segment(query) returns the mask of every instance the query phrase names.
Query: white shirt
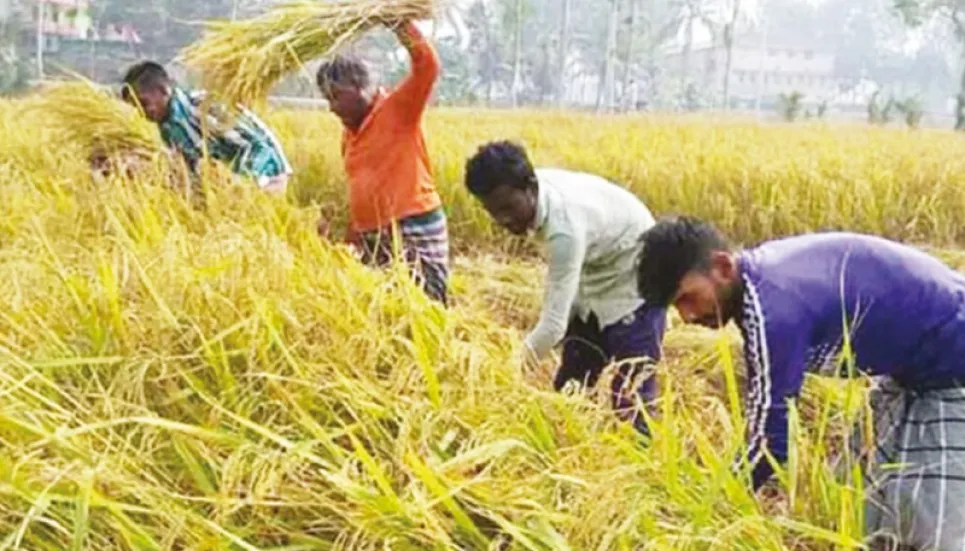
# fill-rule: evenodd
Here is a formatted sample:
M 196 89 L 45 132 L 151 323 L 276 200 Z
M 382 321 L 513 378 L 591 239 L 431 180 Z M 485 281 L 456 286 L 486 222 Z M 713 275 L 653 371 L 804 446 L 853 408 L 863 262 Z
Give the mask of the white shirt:
M 655 224 L 652 214 L 640 200 L 627 190 L 595 175 L 555 169 L 537 169 L 538 183 L 537 213 L 533 229 L 547 241 L 549 268 L 542 312 L 538 323 L 524 342 L 535 358 L 543 357 L 564 338 L 570 319 L 575 316 L 585 319 L 594 312 L 602 328 L 613 324 L 635 311 L 644 301 L 638 297 L 635 266 L 640 235 Z

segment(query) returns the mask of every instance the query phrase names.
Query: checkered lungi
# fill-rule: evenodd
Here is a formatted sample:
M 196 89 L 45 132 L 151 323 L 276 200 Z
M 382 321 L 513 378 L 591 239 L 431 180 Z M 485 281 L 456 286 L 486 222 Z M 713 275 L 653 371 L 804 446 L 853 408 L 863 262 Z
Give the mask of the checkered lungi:
M 424 214 L 402 219 L 398 223 L 401 251 L 404 260 L 410 268 L 413 277 L 429 297 L 446 305 L 449 269 L 449 246 L 446 217 L 443 210 L 439 208 Z M 378 231 L 362 233 L 359 240 L 363 262 L 377 266 L 385 266 L 394 259 L 392 226 Z
M 883 380 L 872 393 L 871 402 L 876 433 L 875 464 L 867 473 L 866 522 L 867 534 L 875 538 L 876 546 L 872 549 L 913 549 L 917 551 L 965 551 L 965 388 L 957 386 L 926 390 L 905 389 L 889 378 Z

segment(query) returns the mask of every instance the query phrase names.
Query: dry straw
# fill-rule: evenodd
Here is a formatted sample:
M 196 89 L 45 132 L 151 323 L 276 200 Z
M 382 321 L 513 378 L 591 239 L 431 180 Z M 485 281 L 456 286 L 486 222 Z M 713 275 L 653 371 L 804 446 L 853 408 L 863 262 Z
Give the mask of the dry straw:
M 32 101 L 32 108 L 39 125 L 49 125 L 52 136 L 59 136 L 66 143 L 76 144 L 91 156 L 121 153 L 150 159 L 164 149 L 156 126 L 142 116 L 135 107 L 129 105 L 114 96 L 109 90 L 85 81 L 73 81 L 55 85 L 45 90 Z
M 305 1 L 281 5 L 256 18 L 241 21 L 209 23 L 208 34 L 198 42 L 187 47 L 180 56 L 185 63 L 201 71 L 207 88 L 232 103 L 252 104 L 263 100 L 274 85 L 287 74 L 302 69 L 305 61 L 332 54 L 355 37 L 376 25 L 431 17 L 438 0 L 335 0 L 323 2 Z

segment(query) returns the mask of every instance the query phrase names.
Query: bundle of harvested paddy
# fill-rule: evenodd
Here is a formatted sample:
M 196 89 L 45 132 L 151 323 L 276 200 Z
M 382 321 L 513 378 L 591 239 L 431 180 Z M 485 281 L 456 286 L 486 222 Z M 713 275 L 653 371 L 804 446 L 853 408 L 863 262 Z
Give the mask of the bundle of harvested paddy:
M 117 98 L 108 90 L 85 81 L 73 81 L 52 86 L 41 93 L 32 103 L 31 108 L 38 123 L 51 128 L 50 134 L 77 145 L 93 159 L 120 154 L 144 158 L 153 158 L 164 148 L 156 127 L 135 108 Z
M 334 0 L 325 2 L 303 1 L 281 5 L 256 18 L 241 21 L 209 23 L 209 33 L 198 42 L 187 47 L 180 57 L 188 65 L 201 70 L 207 88 L 229 102 L 249 105 L 264 100 L 271 88 L 284 76 L 303 67 L 303 62 L 332 54 L 353 38 L 378 24 L 430 18 L 439 0 Z

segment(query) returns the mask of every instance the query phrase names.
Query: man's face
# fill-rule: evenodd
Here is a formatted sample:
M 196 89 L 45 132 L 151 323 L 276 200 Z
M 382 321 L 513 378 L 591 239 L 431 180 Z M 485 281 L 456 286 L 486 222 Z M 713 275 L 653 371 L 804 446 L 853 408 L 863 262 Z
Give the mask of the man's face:
M 170 87 L 161 85 L 154 86 L 144 86 L 134 90 L 137 103 L 141 108 L 148 119 L 156 123 L 160 123 L 167 119 L 168 115 L 171 92 Z M 127 100 L 131 102 L 129 95 Z
M 515 235 L 525 235 L 532 226 L 536 215 L 536 188 L 521 189 L 507 184 L 500 184 L 485 197 L 481 198 L 482 205 L 492 217 L 495 222 Z
M 328 102 L 330 109 L 341 121 L 346 128 L 355 131 L 360 128 L 369 111 L 371 103 L 371 93 L 353 85 L 341 84 L 332 84 L 322 92 Z
M 737 314 L 736 298 L 740 290 L 739 276 L 736 258 L 730 253 L 725 251 L 711 252 L 710 268 L 706 270 L 691 270 L 681 280 L 672 302 L 685 322 L 715 329 L 723 327 Z

